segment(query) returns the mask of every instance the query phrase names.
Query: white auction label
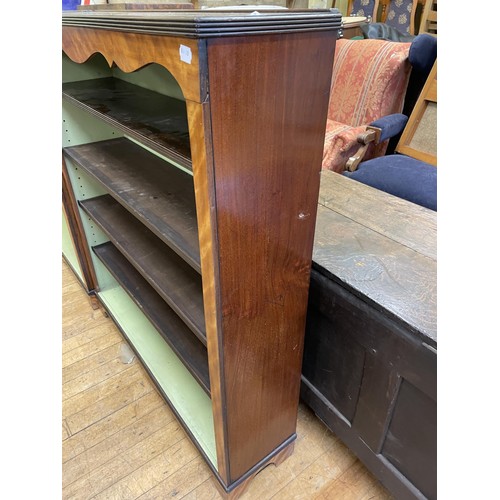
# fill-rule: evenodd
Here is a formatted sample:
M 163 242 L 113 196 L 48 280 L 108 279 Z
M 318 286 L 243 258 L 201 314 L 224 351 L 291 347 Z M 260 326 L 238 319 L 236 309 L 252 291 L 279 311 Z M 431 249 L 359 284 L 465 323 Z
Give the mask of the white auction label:
M 186 46 L 181 44 L 179 50 L 180 56 L 180 60 L 189 64 L 191 64 L 192 57 L 192 53 L 190 48 Z

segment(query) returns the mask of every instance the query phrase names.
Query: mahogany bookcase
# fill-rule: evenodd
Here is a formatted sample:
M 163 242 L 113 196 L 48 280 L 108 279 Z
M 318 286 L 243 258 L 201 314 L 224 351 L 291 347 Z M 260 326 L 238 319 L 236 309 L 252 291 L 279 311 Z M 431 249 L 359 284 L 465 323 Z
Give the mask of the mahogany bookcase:
M 292 452 L 295 438 L 307 302 L 325 128 L 335 45 L 341 14 L 335 10 L 238 12 L 219 11 L 63 12 L 63 197 L 66 258 L 89 294 L 93 295 L 114 320 L 212 470 L 221 493 L 227 497 L 238 497 L 251 477 L 269 463 L 279 463 Z

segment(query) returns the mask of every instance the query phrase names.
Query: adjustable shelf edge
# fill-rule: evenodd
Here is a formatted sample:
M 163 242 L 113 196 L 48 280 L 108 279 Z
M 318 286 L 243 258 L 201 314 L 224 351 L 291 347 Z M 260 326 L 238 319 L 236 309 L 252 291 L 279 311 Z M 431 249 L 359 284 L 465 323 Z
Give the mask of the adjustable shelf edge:
M 64 251 L 88 293 L 94 293 L 122 332 L 212 470 L 222 496 L 237 499 L 253 476 L 269 463 L 280 463 L 292 453 L 296 432 L 305 323 L 324 134 L 334 51 L 342 15 L 335 10 L 215 13 L 195 11 L 63 13 L 63 163 Z

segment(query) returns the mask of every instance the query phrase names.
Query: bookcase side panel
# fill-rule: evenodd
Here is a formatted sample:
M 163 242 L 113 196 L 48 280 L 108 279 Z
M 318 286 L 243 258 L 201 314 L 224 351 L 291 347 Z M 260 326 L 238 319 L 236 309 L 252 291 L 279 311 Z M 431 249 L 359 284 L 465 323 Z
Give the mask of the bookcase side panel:
M 219 260 L 220 327 L 218 332 L 220 345 L 227 442 L 230 482 L 240 480 L 249 470 L 295 435 L 308 290 L 324 137 L 336 32 L 323 32 L 215 39 L 208 42 L 208 60 L 214 171 L 215 206 L 217 234 L 216 241 Z

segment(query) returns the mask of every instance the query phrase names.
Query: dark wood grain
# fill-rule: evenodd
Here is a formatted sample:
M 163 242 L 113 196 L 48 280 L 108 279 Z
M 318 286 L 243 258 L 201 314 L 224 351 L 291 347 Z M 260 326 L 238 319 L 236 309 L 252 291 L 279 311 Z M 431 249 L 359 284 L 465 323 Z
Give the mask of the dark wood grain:
M 315 336 L 309 337 L 310 322 L 306 326 L 306 345 L 316 338 L 330 335 L 348 337 L 362 348 L 357 355 L 362 357 L 367 353 L 375 354 L 386 364 L 390 364 L 393 369 L 405 374 L 405 378 L 423 389 L 432 397 L 436 398 L 436 388 L 435 383 L 437 375 L 436 358 L 436 351 L 421 339 L 419 335 L 388 316 L 386 312 L 378 310 L 371 304 L 356 295 L 348 288 L 312 268 L 311 275 L 311 291 L 307 315 L 316 317 L 315 324 L 323 331 Z M 316 367 L 319 371 L 315 376 L 322 377 L 319 357 L 316 361 Z M 357 366 L 352 363 L 351 368 Z M 352 376 L 358 377 L 359 373 Z M 362 360 L 363 366 L 366 360 Z
M 409 202 L 330 171 L 322 171 L 320 189 L 319 204 L 330 210 L 345 216 L 358 224 L 362 225 L 394 241 L 434 260 L 437 260 L 437 221 L 436 212 Z
M 379 454 L 391 416 L 391 403 L 395 400 L 401 381 L 397 374 L 385 360 L 375 352 L 367 352 L 363 369 L 363 378 L 354 420 L 352 424 L 353 429 L 375 454 Z
M 383 448 L 381 452 L 385 458 L 414 483 L 427 498 L 433 500 L 437 498 L 437 420 L 436 401 L 404 379 L 400 387 L 397 400 L 386 435 Z
M 135 269 L 114 245 L 109 242 L 93 247 L 93 250 L 115 278 L 144 313 L 209 396 L 210 394 L 210 385 L 208 367 L 208 361 L 206 349 L 180 319 L 174 311 L 169 308 L 163 300 Z
M 435 428 L 437 395 L 436 238 L 436 213 L 334 173 L 324 172 L 322 176 L 314 248 L 304 354 L 302 398 L 363 462 L 395 497 L 416 499 L 435 498 L 436 473 L 435 466 Z
M 319 187 L 319 177 L 336 33 L 323 33 L 208 41 L 208 61 L 210 78 L 215 200 L 216 205 L 220 306 L 220 335 L 229 460 L 231 482 L 236 480 L 295 432 L 312 245 Z
M 342 302 L 337 299 L 332 301 L 332 288 L 325 286 L 325 278 L 312 269 L 306 328 L 305 346 L 302 367 L 302 377 L 308 380 L 330 403 L 335 405 L 338 411 L 351 424 L 355 414 L 363 375 L 363 369 L 365 362 L 365 347 L 351 334 L 353 325 L 351 321 L 345 321 L 349 311 L 345 314 Z
M 62 159 L 62 206 L 68 225 L 82 273 L 85 288 L 88 293 L 94 293 L 97 283 L 95 272 L 87 243 L 83 226 L 81 221 L 76 199 L 73 190 L 63 154 Z
M 411 248 L 411 244 L 403 245 L 377 229 L 373 229 L 339 213 L 335 210 L 320 205 L 318 209 L 313 257 L 315 267 L 322 273 L 347 286 L 355 294 L 370 302 L 376 309 L 383 310 L 418 334 L 423 339 L 435 346 L 437 339 L 437 265 L 435 260 Z M 385 210 L 385 205 L 381 203 L 365 208 L 373 213 L 375 205 L 380 210 Z
M 127 139 L 114 139 L 64 149 L 65 154 L 101 183 L 110 194 L 196 270 L 200 272 L 200 262 L 193 180 L 190 175 L 170 165 Z
M 311 283 L 305 341 L 301 397 L 339 438 L 351 449 L 396 498 L 424 499 L 423 491 L 432 491 L 427 487 L 436 480 L 431 476 L 435 462 L 435 450 L 431 446 L 433 427 L 429 427 L 430 436 L 424 436 L 418 446 L 413 446 L 414 440 L 427 431 L 427 422 L 435 422 L 437 394 L 437 353 L 416 334 L 356 295 L 347 287 L 313 269 L 311 273 Z M 412 389 L 404 397 L 400 402 L 401 384 Z M 405 418 L 409 413 L 419 416 L 419 425 L 411 418 Z M 391 429 L 393 417 L 397 412 L 399 422 Z M 425 467 L 418 467 L 419 461 L 429 460 Z
M 186 109 L 184 102 L 141 87 L 113 77 L 64 83 L 62 96 L 79 107 L 94 114 L 99 118 L 121 129 L 126 133 L 161 154 L 187 168 L 191 170 L 191 158 Z
M 106 195 L 80 202 L 83 209 L 101 228 L 109 237 L 112 242 L 154 289 L 181 318 L 199 339 L 206 345 L 206 340 L 201 279 L 200 275 L 124 208 L 109 195 Z

